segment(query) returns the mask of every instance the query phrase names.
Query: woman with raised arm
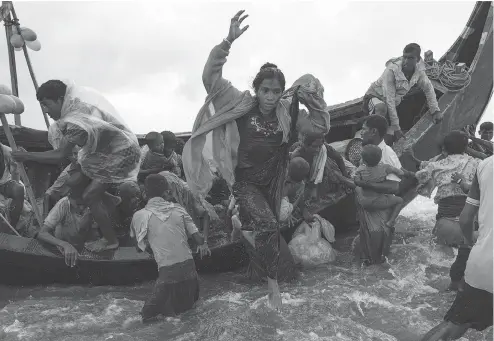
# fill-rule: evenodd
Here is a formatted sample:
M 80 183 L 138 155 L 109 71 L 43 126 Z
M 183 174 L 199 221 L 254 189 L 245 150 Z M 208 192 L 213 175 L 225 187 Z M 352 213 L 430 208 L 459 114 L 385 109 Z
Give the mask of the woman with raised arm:
M 295 265 L 286 243 L 279 231 L 279 215 L 284 182 L 289 160 L 289 147 L 297 138 L 299 133 L 317 132 L 326 134 L 329 130 L 330 117 L 323 96 L 323 88 L 318 79 L 308 74 L 298 79 L 291 88 L 285 91 L 285 76 L 275 64 L 267 63 L 261 67 L 253 82 L 254 96 L 248 91 L 241 92 L 222 77 L 222 69 L 232 45 L 249 27 L 239 27 L 247 17 L 241 10 L 231 20 L 228 36 L 212 50 L 203 72 L 203 80 L 208 96 L 195 121 L 191 137 L 184 146 L 183 157 L 184 170 L 190 189 L 204 197 L 212 187 L 213 175 L 211 169 L 203 154 L 207 134 L 212 133 L 212 149 L 213 161 L 218 171 L 227 182 L 239 204 L 240 220 L 243 226 L 242 236 L 250 257 L 249 273 L 253 279 L 268 280 L 269 302 L 276 309 L 281 309 L 281 297 L 278 286 L 278 280 L 290 280 L 296 276 Z M 310 112 L 298 109 L 298 101 L 307 107 Z

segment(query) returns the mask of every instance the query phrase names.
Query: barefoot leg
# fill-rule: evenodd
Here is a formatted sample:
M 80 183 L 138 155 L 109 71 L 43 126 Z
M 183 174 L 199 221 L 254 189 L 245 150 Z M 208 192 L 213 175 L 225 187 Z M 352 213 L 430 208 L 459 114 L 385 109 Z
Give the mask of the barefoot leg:
M 268 277 L 268 291 L 269 291 L 268 295 L 269 305 L 274 309 L 278 311 L 280 311 L 282 307 L 282 300 L 281 295 L 279 289 L 278 283 L 276 279 L 272 279 Z

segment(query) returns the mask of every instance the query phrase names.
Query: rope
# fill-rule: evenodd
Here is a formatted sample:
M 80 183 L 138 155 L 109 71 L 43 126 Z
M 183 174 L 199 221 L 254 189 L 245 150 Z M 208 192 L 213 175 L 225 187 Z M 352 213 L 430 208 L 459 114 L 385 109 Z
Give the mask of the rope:
M 429 78 L 435 80 L 439 82 L 450 91 L 455 92 L 459 91 L 463 89 L 468 86 L 471 82 L 471 76 L 469 72 L 469 68 L 465 66 L 461 72 L 457 73 L 455 63 L 450 61 L 446 61 L 441 64 L 434 60 L 431 65 L 426 62 L 426 73 Z

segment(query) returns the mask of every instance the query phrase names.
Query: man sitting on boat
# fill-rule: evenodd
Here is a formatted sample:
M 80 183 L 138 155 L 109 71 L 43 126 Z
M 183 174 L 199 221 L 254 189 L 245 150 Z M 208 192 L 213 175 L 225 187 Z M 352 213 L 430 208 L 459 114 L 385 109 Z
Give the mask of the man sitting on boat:
M 111 186 L 115 186 L 126 181 L 136 181 L 140 162 L 140 150 L 137 138 L 123 123 L 116 110 L 104 97 L 92 89 L 75 85 L 69 82 L 65 83 L 59 80 L 51 80 L 41 85 L 37 92 L 37 99 L 53 120 L 58 120 L 63 136 L 60 146 L 57 150 L 42 152 L 24 152 L 18 151 L 11 154 L 16 161 L 31 161 L 43 163 L 52 162 L 61 162 L 71 155 L 75 146 L 81 147 L 77 161 L 82 168 L 82 172 L 87 179 L 87 185 L 83 194 L 83 200 L 88 207 L 102 232 L 103 238 L 85 246 L 91 251 L 96 252 L 118 248 L 119 243 L 110 218 L 103 204 L 103 195 Z
M 74 167 L 68 171 L 65 184 L 69 189 L 69 194 L 58 201 L 48 214 L 39 233 L 36 238 L 40 240 L 60 248 L 64 256 L 67 266 L 72 267 L 76 265 L 78 254 L 82 249 L 91 229 L 93 221 L 89 208 L 83 201 L 84 184 L 81 180 L 80 167 Z
M 404 48 L 402 57 L 394 58 L 388 61 L 385 70 L 379 79 L 371 84 L 364 97 L 363 104 L 363 110 L 371 115 L 377 114 L 387 118 L 390 124 L 385 136 L 385 141 L 388 145 L 392 145 L 395 139 L 397 140 L 404 136 L 400 126 L 397 108 L 403 98 L 414 85 L 418 85 L 423 91 L 426 97 L 430 113 L 436 123 L 442 120 L 442 114 L 439 108 L 434 88 L 431 82 L 425 72 L 425 64 L 421 57 L 421 47 L 417 44 L 411 43 Z
M 151 295 L 142 309 L 141 314 L 143 321 L 148 321 L 160 315 L 173 316 L 191 309 L 199 297 L 199 283 L 194 261 L 188 242 L 188 236 L 192 237 L 198 246 L 204 245 L 204 240 L 190 216 L 182 206 L 171 203 L 163 198 L 172 199 L 170 188 L 165 178 L 159 174 L 148 175 L 145 181 L 145 191 L 149 200 L 145 207 L 134 214 L 131 226 L 131 234 L 136 239 L 138 250 L 147 251 L 153 254 L 158 266 L 159 275 Z
M 9 210 L 10 224 L 16 229 L 23 209 L 25 196 L 24 186 L 20 182 L 20 175 L 17 168 L 17 164 L 12 157 L 12 149 L 0 143 L 0 194 L 7 198 L 12 199 L 12 200 L 9 206 Z
M 358 179 L 354 179 L 355 185 L 358 186 L 355 191 L 356 195 L 356 203 L 358 218 L 360 225 L 360 232 L 354 243 L 354 250 L 359 256 L 361 260 L 364 264 L 380 264 L 388 256 L 394 231 L 385 224 L 389 221 L 391 210 L 382 211 L 376 206 L 372 199 L 367 199 L 363 194 L 363 189 L 379 193 L 402 195 L 409 189 L 417 183 L 413 173 L 404 170 L 406 177 L 402 179 L 392 173 L 386 176 L 387 181 L 376 183 L 369 183 Z M 383 141 L 388 129 L 388 122 L 383 116 L 377 115 L 372 115 L 365 120 L 362 130 L 362 144 L 365 145 L 371 144 L 379 147 L 382 151 L 381 158 L 382 163 L 393 167 L 397 169 L 403 169 L 401 163 L 393 149 Z

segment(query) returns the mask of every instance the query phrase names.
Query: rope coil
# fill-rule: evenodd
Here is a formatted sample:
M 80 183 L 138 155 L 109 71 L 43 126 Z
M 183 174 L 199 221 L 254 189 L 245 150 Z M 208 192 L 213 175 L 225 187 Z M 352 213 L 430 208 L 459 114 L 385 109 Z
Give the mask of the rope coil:
M 471 81 L 471 77 L 468 66 L 466 66 L 459 72 L 457 72 L 456 64 L 450 61 L 446 61 L 441 64 L 434 60 L 433 59 L 432 64 L 426 63 L 426 73 L 429 79 L 438 81 L 451 92 L 455 92 L 459 91 L 463 89 L 469 85 Z

